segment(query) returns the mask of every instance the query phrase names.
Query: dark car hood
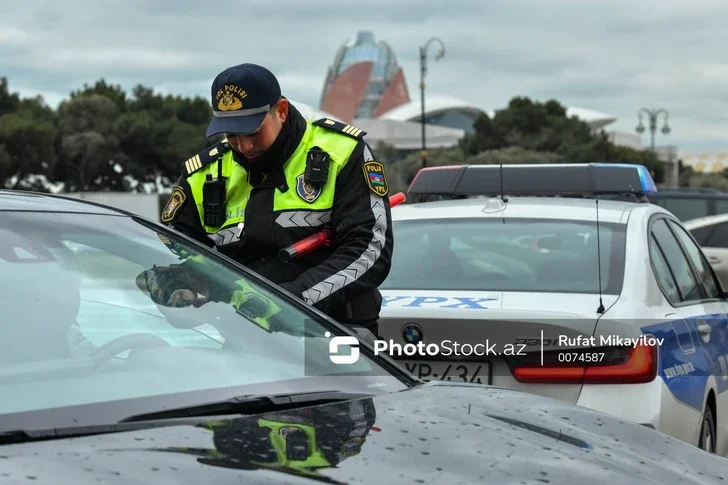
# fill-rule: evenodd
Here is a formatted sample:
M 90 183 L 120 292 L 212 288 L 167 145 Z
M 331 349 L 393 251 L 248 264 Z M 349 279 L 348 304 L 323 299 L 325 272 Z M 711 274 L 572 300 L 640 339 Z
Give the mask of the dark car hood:
M 314 423 L 319 457 L 298 470 L 292 465 L 275 467 L 276 456 L 270 443 L 284 435 L 291 437 L 290 428 L 264 428 L 259 415 L 207 423 L 207 427 L 182 425 L 79 438 L 0 446 L 0 484 L 18 483 L 121 484 L 296 484 L 316 482 L 394 484 L 398 483 L 559 484 L 707 484 L 728 482 L 728 459 L 718 457 L 644 427 L 621 422 L 602 414 L 538 396 L 500 388 L 432 383 L 420 388 L 364 400 L 264 415 L 270 421 Z M 299 442 L 292 450 L 307 448 Z

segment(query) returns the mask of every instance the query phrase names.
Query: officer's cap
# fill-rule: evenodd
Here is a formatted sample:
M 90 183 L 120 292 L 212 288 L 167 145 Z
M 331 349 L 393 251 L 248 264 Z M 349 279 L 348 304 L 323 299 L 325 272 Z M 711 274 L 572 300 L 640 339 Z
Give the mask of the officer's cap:
M 206 134 L 207 138 L 222 133 L 237 134 L 249 134 L 255 131 L 261 124 L 267 114 L 281 97 L 281 88 L 276 78 L 268 69 L 255 64 L 246 63 L 230 67 L 217 75 L 212 84 L 211 93 L 211 100 L 214 117 L 208 127 Z

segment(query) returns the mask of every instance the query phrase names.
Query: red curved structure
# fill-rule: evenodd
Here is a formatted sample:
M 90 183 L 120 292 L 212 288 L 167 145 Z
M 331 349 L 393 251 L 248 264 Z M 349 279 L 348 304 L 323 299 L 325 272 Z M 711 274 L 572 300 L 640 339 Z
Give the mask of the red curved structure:
M 374 111 L 373 116 L 378 117 L 384 113 L 396 107 L 409 103 L 410 99 L 404 75 L 404 70 L 400 67 L 397 71 L 383 95 Z
M 355 64 L 349 67 L 337 77 L 326 94 L 321 104 L 320 109 L 333 115 L 348 123 L 352 122 L 366 94 L 373 67 L 372 61 L 366 61 Z
M 409 103 L 410 99 L 403 70 L 397 63 L 391 48 L 386 42 L 381 41 L 376 44 L 372 32 L 359 32 L 354 40 L 344 44 L 340 47 L 330 68 L 325 82 L 319 109 L 332 115 L 347 123 L 352 123 L 355 118 L 371 117 L 376 118 L 396 107 Z

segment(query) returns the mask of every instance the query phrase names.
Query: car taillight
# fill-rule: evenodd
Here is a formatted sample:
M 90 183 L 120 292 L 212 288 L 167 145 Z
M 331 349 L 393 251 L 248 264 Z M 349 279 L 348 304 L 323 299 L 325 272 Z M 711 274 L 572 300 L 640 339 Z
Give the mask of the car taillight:
M 650 382 L 655 379 L 657 372 L 657 346 L 642 343 L 636 346 L 595 348 L 551 351 L 544 351 L 542 365 L 540 353 L 534 353 L 511 361 L 511 369 L 516 380 L 525 383 L 572 383 L 595 384 L 629 384 Z

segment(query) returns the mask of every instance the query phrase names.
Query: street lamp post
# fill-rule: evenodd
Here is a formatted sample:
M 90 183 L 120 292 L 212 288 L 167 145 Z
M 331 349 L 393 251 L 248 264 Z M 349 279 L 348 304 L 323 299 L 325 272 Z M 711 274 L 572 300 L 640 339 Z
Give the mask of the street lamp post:
M 435 58 L 436 61 L 445 56 L 445 47 L 443 42 L 438 38 L 433 37 L 428 40 L 425 45 L 420 47 L 420 70 L 421 78 L 420 82 L 421 100 L 421 127 L 422 149 L 421 155 L 422 159 L 422 167 L 424 168 L 427 162 L 426 141 L 426 137 L 425 128 L 426 124 L 425 119 L 425 83 L 424 81 L 426 73 L 427 50 L 434 41 L 439 44 L 440 48 Z
M 642 120 L 642 115 L 644 114 L 648 116 L 649 120 L 649 128 L 651 135 L 651 151 L 655 152 L 655 135 L 657 127 L 657 122 L 660 114 L 664 115 L 664 124 L 662 130 L 661 130 L 663 134 L 667 135 L 671 132 L 668 123 L 669 113 L 664 109 L 655 109 L 641 108 L 638 112 L 638 125 L 636 128 L 636 132 L 640 134 L 644 133 L 645 129 Z
M 668 124 L 669 114 L 667 110 L 663 109 L 650 109 L 642 107 L 638 112 L 638 124 L 635 131 L 639 134 L 645 133 L 645 128 L 642 117 L 643 114 L 647 116 L 649 121 L 649 129 L 651 138 L 650 149 L 653 154 L 656 154 L 655 143 L 655 137 L 659 115 L 663 115 L 664 119 L 664 123 L 661 131 L 664 135 L 668 135 L 671 130 Z M 673 170 L 669 171 L 671 180 L 668 183 L 669 186 L 677 188 L 679 184 L 679 168 L 677 160 L 668 160 L 668 165 L 673 164 L 669 167 Z

